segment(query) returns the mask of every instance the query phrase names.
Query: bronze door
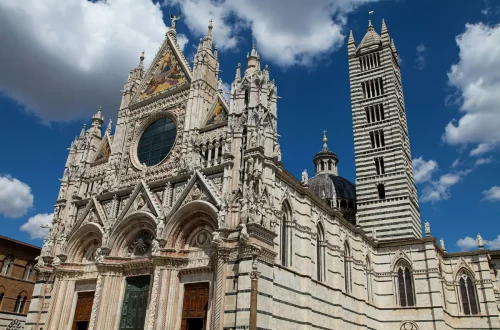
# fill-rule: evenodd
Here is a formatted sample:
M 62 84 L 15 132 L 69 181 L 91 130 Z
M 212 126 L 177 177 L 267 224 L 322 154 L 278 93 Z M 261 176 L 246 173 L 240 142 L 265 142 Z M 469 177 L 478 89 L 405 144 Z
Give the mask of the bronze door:
M 143 330 L 145 322 L 149 297 L 150 275 L 142 276 L 132 277 L 126 278 L 126 287 L 122 309 L 122 315 L 119 330 Z
M 79 292 L 78 295 L 77 302 L 74 314 L 72 330 L 87 330 L 89 324 L 92 308 L 94 297 L 94 292 Z
M 184 287 L 184 296 L 182 316 L 181 330 L 206 330 L 207 312 L 209 292 L 209 282 L 203 282 L 201 283 L 196 283 L 186 284 Z

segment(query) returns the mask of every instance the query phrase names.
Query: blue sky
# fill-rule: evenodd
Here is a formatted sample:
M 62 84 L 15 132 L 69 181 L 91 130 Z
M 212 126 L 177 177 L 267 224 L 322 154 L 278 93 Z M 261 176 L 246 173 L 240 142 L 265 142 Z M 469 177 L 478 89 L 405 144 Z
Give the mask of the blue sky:
M 278 128 L 285 167 L 298 178 L 305 167 L 313 174 L 312 158 L 322 147 L 322 130 L 328 130 L 329 146 L 339 157 L 339 174 L 354 182 L 355 175 L 346 43 L 349 30 L 353 30 L 356 43 L 360 42 L 366 30 L 369 10 L 375 10 L 371 20 L 379 33 L 383 17 L 400 55 L 402 75 L 412 153 L 417 181 L 422 219 L 430 222 L 433 235 L 445 240 L 448 251 L 466 250 L 476 247 L 475 236 L 480 232 L 490 248 L 499 248 L 500 178 L 499 172 L 500 116 L 500 6 L 497 2 L 457 0 L 452 2 L 429 0 L 370 1 L 354 0 L 318 0 L 313 7 L 310 1 L 218 1 L 200 0 L 170 1 L 154 4 L 148 0 L 110 0 L 106 1 L 60 0 L 13 2 L 0 0 L 0 42 L 5 50 L 0 53 L 0 107 L 4 125 L 0 131 L 2 156 L 0 165 L 0 234 L 39 245 L 44 232 L 36 226 L 47 221 L 52 213 L 70 143 L 101 104 L 107 121 L 116 119 L 122 88 L 128 73 L 137 63 L 141 51 L 145 50 L 147 64 L 155 54 L 169 25 L 169 12 L 183 11 L 176 28 L 187 59 L 192 58 L 199 38 L 205 34 L 209 18 L 214 18 L 214 41 L 218 44 L 222 79 L 227 85 L 233 81 L 237 62 L 243 63 L 254 39 L 264 64 L 269 64 L 271 77 L 275 79 L 278 87 Z

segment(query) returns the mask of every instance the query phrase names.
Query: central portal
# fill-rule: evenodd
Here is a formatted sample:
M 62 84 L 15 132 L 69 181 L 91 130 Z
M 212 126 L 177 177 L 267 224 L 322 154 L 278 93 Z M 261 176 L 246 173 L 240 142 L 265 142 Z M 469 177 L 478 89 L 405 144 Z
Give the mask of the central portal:
M 206 330 L 207 315 L 209 292 L 209 282 L 202 282 L 198 283 L 185 284 L 184 289 L 184 296 L 182 314 L 182 319 L 181 330 Z

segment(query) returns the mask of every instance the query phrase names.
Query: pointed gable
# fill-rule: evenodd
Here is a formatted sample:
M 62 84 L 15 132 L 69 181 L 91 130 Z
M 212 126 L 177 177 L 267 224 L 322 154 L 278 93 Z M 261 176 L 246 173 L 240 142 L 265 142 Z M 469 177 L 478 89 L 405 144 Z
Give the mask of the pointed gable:
M 105 136 L 102 141 L 94 159 L 94 162 L 103 162 L 107 160 L 109 158 L 111 151 L 110 141 L 109 140 L 108 135 L 106 132 Z
M 206 127 L 218 124 L 227 121 L 228 116 L 228 112 L 227 107 L 225 100 L 218 94 L 214 102 L 210 108 L 210 110 L 204 122 L 204 126 Z
M 138 92 L 135 94 L 131 103 L 136 103 L 188 84 L 191 80 L 191 70 L 187 61 L 181 51 L 179 46 L 176 41 L 175 37 L 169 32 L 166 36 L 165 41 L 155 57 L 139 87 Z

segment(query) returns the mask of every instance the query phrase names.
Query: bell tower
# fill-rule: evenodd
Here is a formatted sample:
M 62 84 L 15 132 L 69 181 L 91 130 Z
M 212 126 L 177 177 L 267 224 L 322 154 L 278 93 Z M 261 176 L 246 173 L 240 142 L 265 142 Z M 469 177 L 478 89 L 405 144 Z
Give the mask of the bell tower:
M 365 36 L 357 47 L 351 30 L 348 42 L 348 53 L 356 167 L 357 213 L 359 225 L 370 234 L 375 234 L 379 241 L 400 238 L 422 238 L 418 198 L 414 179 L 406 115 L 398 54 L 394 43 L 391 39 L 384 20 L 382 20 L 381 35 L 378 35 L 370 20 Z

